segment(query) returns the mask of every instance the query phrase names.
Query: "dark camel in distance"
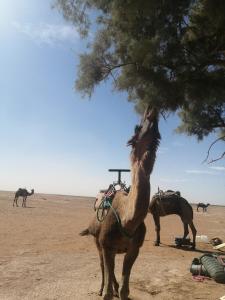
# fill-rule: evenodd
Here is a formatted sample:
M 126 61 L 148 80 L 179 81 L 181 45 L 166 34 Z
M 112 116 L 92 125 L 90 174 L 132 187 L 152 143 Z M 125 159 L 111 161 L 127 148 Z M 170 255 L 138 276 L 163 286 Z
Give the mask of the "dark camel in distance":
M 17 201 L 19 197 L 22 197 L 23 199 L 22 203 L 22 207 L 26 207 L 26 201 L 27 197 L 33 195 L 34 193 L 34 189 L 32 189 L 30 193 L 25 189 L 20 188 L 16 191 L 13 203 L 13 207 L 15 203 L 18 208 L 18 206 Z
M 122 191 L 117 191 L 112 203 L 112 207 L 109 211 L 103 222 L 100 223 L 95 216 L 88 228 L 80 233 L 80 235 L 93 235 L 99 253 L 102 276 L 102 281 L 99 295 L 103 295 L 103 300 L 110 300 L 119 294 L 120 299 L 127 300 L 129 293 L 129 280 L 132 267 L 139 253 L 139 249 L 143 244 L 146 231 L 144 220 L 148 212 L 150 192 L 150 175 L 152 171 L 156 157 L 156 152 L 159 144 L 160 136 L 158 129 L 158 113 L 148 108 L 145 112 L 141 124 L 135 128 L 135 134 L 127 143 L 132 146 L 130 159 L 131 161 L 131 169 L 132 183 L 129 193 Z M 125 253 L 123 264 L 121 288 L 119 292 L 119 285 L 115 277 L 114 271 L 115 261 L 115 255 L 119 253 Z
M 160 191 L 153 196 L 149 206 L 149 210 L 153 216 L 154 222 L 155 223 L 156 237 L 155 246 L 160 246 L 160 217 L 169 215 L 174 214 L 180 216 L 182 222 L 184 227 L 184 231 L 183 240 L 184 241 L 189 233 L 188 224 L 190 228 L 193 236 L 192 249 L 195 249 L 196 243 L 196 234 L 197 232 L 193 222 L 193 210 L 191 206 L 186 199 L 181 197 L 179 192 L 175 192 L 171 191 L 164 193 Z
M 197 210 L 198 212 L 198 208 L 200 207 L 204 210 L 202 211 L 205 212 L 207 211 L 207 207 L 211 204 L 207 203 L 207 204 L 202 203 L 198 203 L 197 206 Z

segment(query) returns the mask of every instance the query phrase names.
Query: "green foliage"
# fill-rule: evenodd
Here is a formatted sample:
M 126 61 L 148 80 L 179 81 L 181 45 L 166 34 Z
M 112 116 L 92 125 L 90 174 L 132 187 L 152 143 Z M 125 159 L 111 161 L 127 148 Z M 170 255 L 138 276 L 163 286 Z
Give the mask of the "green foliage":
M 63 13 L 64 17 L 78 27 L 83 36 L 87 36 L 88 32 L 95 36 L 87 53 L 80 56 L 80 61 L 78 77 L 76 81 L 76 88 L 83 93 L 90 96 L 93 92 L 96 85 L 113 76 L 114 86 L 117 90 L 127 90 L 129 100 L 135 102 L 137 111 L 141 113 L 147 104 L 157 107 L 161 112 L 178 110 L 181 120 L 181 124 L 177 131 L 196 136 L 201 139 L 213 131 L 218 131 L 221 135 L 225 128 L 225 0 L 217 0 L 132 0 L 55 0 L 56 7 Z

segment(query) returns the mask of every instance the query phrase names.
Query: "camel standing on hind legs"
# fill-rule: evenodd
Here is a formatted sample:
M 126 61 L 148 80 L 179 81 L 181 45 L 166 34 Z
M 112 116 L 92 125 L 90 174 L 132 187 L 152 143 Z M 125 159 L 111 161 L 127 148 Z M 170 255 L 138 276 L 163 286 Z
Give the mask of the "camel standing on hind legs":
M 143 244 L 146 231 L 144 220 L 148 212 L 150 192 L 150 175 L 152 171 L 156 157 L 156 152 L 159 144 L 160 136 L 158 129 L 158 113 L 147 107 L 140 126 L 136 126 L 134 135 L 127 143 L 132 146 L 130 159 L 131 161 L 131 169 L 132 183 L 129 193 L 122 191 L 117 191 L 114 198 L 110 209 L 103 222 L 100 223 L 95 216 L 89 227 L 80 233 L 80 235 L 93 235 L 99 253 L 102 276 L 102 281 L 99 295 L 103 295 L 103 300 L 109 300 L 113 299 L 113 295 L 118 296 L 123 300 L 127 300 L 129 293 L 129 280 L 132 267 L 139 253 L 139 249 Z M 115 256 L 118 253 L 125 253 L 122 272 L 122 281 L 120 291 L 119 290 L 119 285 L 114 274 Z
M 23 199 L 22 203 L 22 207 L 26 207 L 26 201 L 27 197 L 33 195 L 34 193 L 34 189 L 32 189 L 30 193 L 25 189 L 20 188 L 16 191 L 13 203 L 13 207 L 15 203 L 18 208 L 18 206 L 17 201 L 19 197 L 22 197 Z
M 196 235 L 197 231 L 194 225 L 193 220 L 193 210 L 191 206 L 186 199 L 181 197 L 179 192 L 167 192 L 163 194 L 161 190 L 153 196 L 149 206 L 149 210 L 153 216 L 154 222 L 155 223 L 156 237 L 155 246 L 160 246 L 160 217 L 173 214 L 180 216 L 182 222 L 184 227 L 184 231 L 183 240 L 184 241 L 189 233 L 188 226 L 189 225 L 191 229 L 193 237 L 192 249 L 195 249 L 196 243 Z

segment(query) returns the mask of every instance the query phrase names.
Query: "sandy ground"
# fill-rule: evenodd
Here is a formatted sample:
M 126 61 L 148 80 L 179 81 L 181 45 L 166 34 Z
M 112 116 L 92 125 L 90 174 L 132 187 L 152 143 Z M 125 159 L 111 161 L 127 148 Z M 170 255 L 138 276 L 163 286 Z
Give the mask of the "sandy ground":
M 103 299 L 97 295 L 100 285 L 100 271 L 98 255 L 92 237 L 81 237 L 77 234 L 84 229 L 93 215 L 93 198 L 35 194 L 27 199 L 27 209 L 21 208 L 21 200 L 19 201 L 20 207 L 12 207 L 13 193 L 7 192 L 0 192 L 0 238 L 1 242 L 0 253 L 0 300 L 36 299 L 41 300 L 70 299 L 85 300 L 89 299 L 98 300 Z M 146 217 L 147 232 L 144 244 L 132 270 L 130 282 L 130 298 L 134 300 L 157 299 L 191 299 L 218 299 L 225 294 L 225 284 L 219 284 L 212 280 L 201 282 L 194 281 L 189 270 L 192 259 L 201 255 L 207 250 L 213 251 L 211 244 L 197 243 L 197 251 L 192 251 L 185 249 L 174 248 L 174 238 L 183 234 L 183 228 L 178 216 L 168 216 L 161 219 L 161 240 L 163 244 L 159 247 L 154 247 L 153 243 L 155 235 L 152 216 Z M 206 234 L 210 238 L 218 236 L 225 241 L 225 207 L 210 206 L 207 213 L 197 212 L 194 205 L 194 222 L 199 234 Z M 120 281 L 123 255 L 118 255 L 116 261 L 116 276 Z

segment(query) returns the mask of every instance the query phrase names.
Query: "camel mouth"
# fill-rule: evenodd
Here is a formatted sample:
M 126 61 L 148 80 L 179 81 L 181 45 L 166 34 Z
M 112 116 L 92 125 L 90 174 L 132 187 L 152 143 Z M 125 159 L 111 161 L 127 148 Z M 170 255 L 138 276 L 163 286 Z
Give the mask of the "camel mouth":
M 131 146 L 133 147 L 144 138 L 150 134 L 155 126 L 158 122 L 158 111 L 154 108 L 150 108 L 152 107 L 148 106 L 145 111 L 141 120 L 140 125 L 136 125 L 135 127 L 134 134 L 131 138 L 127 143 L 127 146 Z
M 127 143 L 126 145 L 129 146 L 133 146 L 131 147 L 135 146 L 136 142 L 137 144 L 137 141 L 135 137 L 132 137 Z
M 138 139 L 138 136 L 142 128 L 142 126 L 140 125 L 136 125 L 135 127 L 135 131 L 134 129 L 135 133 L 134 136 L 127 142 L 127 146 L 133 146 L 137 143 Z

